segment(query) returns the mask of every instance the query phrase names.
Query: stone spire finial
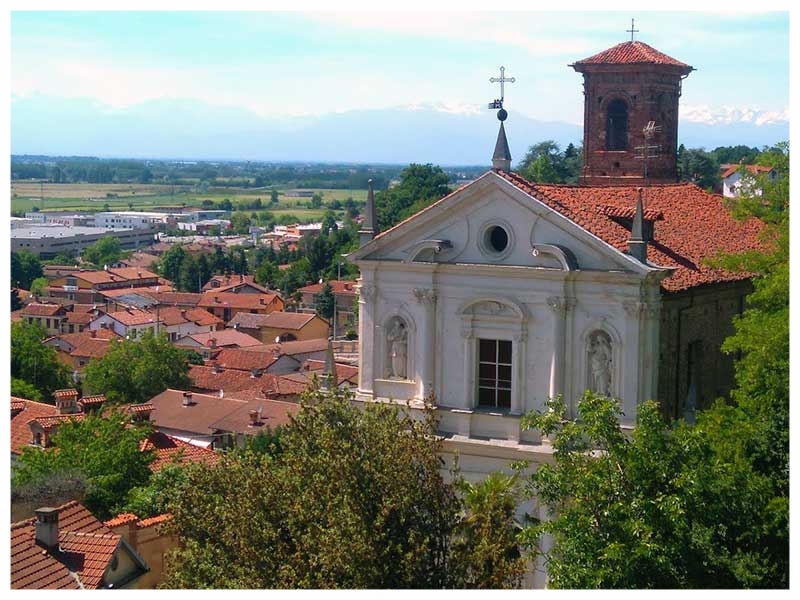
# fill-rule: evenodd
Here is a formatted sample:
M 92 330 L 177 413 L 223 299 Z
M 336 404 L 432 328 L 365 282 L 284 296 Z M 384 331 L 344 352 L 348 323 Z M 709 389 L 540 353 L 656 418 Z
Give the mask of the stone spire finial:
M 647 242 L 644 236 L 644 223 L 642 197 L 642 188 L 637 188 L 637 200 L 635 213 L 632 225 L 631 237 L 628 243 L 629 254 L 643 263 L 647 264 Z
M 511 157 L 502 119 L 492 160 L 492 168 L 498 170 L 510 171 L 511 167 Z M 501 113 L 506 111 L 500 110 Z
M 359 240 L 360 246 L 363 246 L 374 238 L 378 234 L 377 217 L 375 207 L 373 185 L 373 179 L 368 179 L 368 195 L 367 202 L 365 207 L 364 216 L 359 233 Z

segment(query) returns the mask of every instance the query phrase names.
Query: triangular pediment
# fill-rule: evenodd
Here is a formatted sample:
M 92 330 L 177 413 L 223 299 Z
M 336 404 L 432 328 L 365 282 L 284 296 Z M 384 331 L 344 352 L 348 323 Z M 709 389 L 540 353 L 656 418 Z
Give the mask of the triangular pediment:
M 486 264 L 576 270 L 628 271 L 645 274 L 659 268 L 651 265 L 645 265 L 599 238 L 536 197 L 491 170 L 475 181 L 447 196 L 380 235 L 348 256 L 352 262 L 379 261 L 433 263 Z

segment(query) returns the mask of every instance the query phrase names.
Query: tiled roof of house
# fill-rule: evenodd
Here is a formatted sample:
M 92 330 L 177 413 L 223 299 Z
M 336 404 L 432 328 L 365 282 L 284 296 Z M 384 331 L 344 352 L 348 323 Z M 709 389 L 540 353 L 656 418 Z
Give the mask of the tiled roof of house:
M 120 261 L 130 267 L 139 268 L 148 268 L 152 267 L 154 263 L 158 261 L 159 257 L 153 254 L 152 254 L 139 251 L 135 252 L 129 257 Z
M 188 406 L 183 406 L 184 392 L 180 390 L 168 389 L 154 397 L 150 401 L 155 407 L 151 415 L 151 421 L 156 427 L 163 428 L 201 435 L 207 435 L 213 432 L 211 424 L 226 416 L 244 404 L 242 400 L 197 393 L 192 393 L 192 404 Z
M 185 307 L 190 306 L 195 307 L 200 301 L 203 294 L 186 292 L 178 292 L 162 290 L 157 292 L 150 288 L 145 288 L 145 293 L 159 304 L 163 305 L 183 306 Z
M 127 523 L 134 522 L 139 520 L 138 516 L 132 513 L 123 513 L 111 519 L 103 522 L 107 527 L 111 528 L 119 526 Z
M 150 466 L 151 471 L 155 473 L 167 466 L 174 464 L 183 464 L 200 462 L 207 464 L 213 464 L 219 460 L 219 455 L 212 450 L 194 445 L 165 434 L 156 430 L 142 443 L 141 450 L 155 450 L 155 457 Z
M 38 423 L 43 429 L 47 430 L 57 426 L 66 422 L 75 421 L 81 421 L 87 416 L 83 413 L 74 413 L 70 414 L 58 414 L 50 416 L 45 416 L 34 418 L 29 420 L 28 423 Z
M 223 348 L 215 358 L 215 362 L 221 367 L 228 369 L 235 369 L 248 372 L 253 369 L 260 369 L 265 370 L 275 362 L 278 358 L 271 352 L 252 351 L 251 347 L 246 348 Z
M 71 305 L 71 311 L 74 313 L 89 313 L 96 309 L 103 309 L 103 304 L 98 305 L 89 303 L 75 303 Z
M 191 308 L 187 309 L 176 306 L 169 306 L 158 309 L 157 313 L 166 326 L 173 326 L 191 322 L 199 326 L 214 326 L 224 322 L 218 317 L 201 308 Z
M 744 279 L 749 276 L 744 273 L 735 273 L 707 266 L 704 261 L 718 253 L 728 253 L 760 248 L 758 235 L 764 225 L 756 219 L 740 221 L 733 218 L 725 206 L 721 196 L 705 192 L 695 184 L 675 184 L 653 185 L 645 189 L 644 198 L 648 211 L 663 214 L 663 220 L 657 221 L 654 230 L 654 240 L 648 244 L 648 261 L 658 266 L 675 268 L 675 272 L 661 283 L 666 292 L 675 292 L 706 284 Z M 499 171 L 498 175 L 617 249 L 625 253 L 631 233 L 629 229 L 597 209 L 598 205 L 629 209 L 636 206 L 637 187 L 616 186 L 600 187 L 534 184 L 515 174 Z
M 82 313 L 68 312 L 66 322 L 69 324 L 88 325 L 92 320 L 96 317 L 90 313 Z
M 238 324 L 241 328 L 258 329 L 264 327 L 283 329 L 299 330 L 318 317 L 313 313 L 303 313 L 275 311 L 268 314 L 237 313 L 227 326 L 232 327 Z
M 41 316 L 46 317 L 63 316 L 67 313 L 64 307 L 58 304 L 32 303 L 22 309 L 22 315 L 27 316 Z
M 255 310 L 264 309 L 269 306 L 280 305 L 280 297 L 274 293 L 266 293 L 262 294 L 252 293 L 243 294 L 243 293 L 220 292 L 213 290 L 203 294 L 198 306 L 205 308 L 225 307 L 246 310 Z
M 107 313 L 107 316 L 117 321 L 126 326 L 132 326 L 143 325 L 157 322 L 158 318 L 155 312 L 133 309 L 126 310 L 118 311 Z
M 84 396 L 80 398 L 79 403 L 83 406 L 88 406 L 90 407 L 99 406 L 106 402 L 106 396 L 101 394 L 102 395 L 96 395 Z
M 722 178 L 724 179 L 729 177 L 735 173 L 743 166 L 750 173 L 755 176 L 771 172 L 773 167 L 758 165 L 745 165 L 735 164 L 728 167 L 729 168 L 722 173 Z
M 231 392 L 254 388 L 259 390 L 262 386 L 262 378 L 266 378 L 270 376 L 263 374 L 259 376 L 253 377 L 250 371 L 231 369 L 223 369 L 217 372 L 210 366 L 191 365 L 189 373 L 193 388 L 208 391 L 217 391 L 222 390 L 226 392 Z
M 28 447 L 32 441 L 32 435 L 30 427 L 28 423 L 32 420 L 40 419 L 57 415 L 58 411 L 55 406 L 21 398 L 11 396 L 11 405 L 10 446 L 11 453 L 16 454 L 20 454 L 24 448 Z
M 158 278 L 159 275 L 144 268 L 136 267 L 117 267 L 115 268 L 109 268 L 107 272 L 121 279 L 132 281 L 142 279 L 149 279 Z
M 336 363 L 336 372 L 339 379 L 339 383 L 346 380 L 352 383 L 357 383 L 358 374 L 359 370 L 357 366 L 346 364 Z M 309 359 L 304 362 L 300 372 L 322 372 L 325 368 L 325 360 Z
M 58 507 L 59 553 L 44 549 L 36 543 L 35 532 L 36 517 L 11 525 L 11 589 L 96 589 L 103 584 L 103 576 L 121 540 L 121 536 L 112 532 L 108 527 L 98 520 L 84 507 L 74 500 Z
M 180 339 L 188 338 L 205 347 L 211 347 L 213 341 L 217 347 L 231 346 L 244 347 L 262 345 L 260 341 L 255 338 L 244 333 L 233 329 L 225 329 L 216 331 L 191 334 Z M 182 340 L 178 340 L 178 345 Z
M 245 286 L 264 293 L 275 293 L 267 288 L 254 282 L 254 276 L 250 275 L 238 276 L 240 275 L 216 275 L 203 286 L 202 291 L 205 292 L 209 291 L 224 292 L 237 289 Z
M 290 415 L 296 415 L 301 407 L 295 403 L 285 402 L 269 399 L 258 399 L 248 401 L 229 414 L 211 424 L 212 428 L 217 430 L 255 435 L 260 431 L 267 427 L 274 429 L 279 426 L 288 424 L 290 420 Z M 260 411 L 260 416 L 255 423 L 251 423 L 250 410 Z
M 317 339 L 280 342 L 282 343 L 264 345 L 257 350 L 261 351 L 276 352 L 280 355 L 286 355 L 291 356 L 327 350 L 328 342 L 327 338 L 315 338 Z
M 613 64 L 650 64 L 667 65 L 691 69 L 691 67 L 663 53 L 640 41 L 627 41 L 592 56 L 576 62 L 575 65 Z
M 327 282 L 331 286 L 332 290 L 335 295 L 349 295 L 356 296 L 355 287 L 357 282 L 344 280 L 331 280 Z M 317 284 L 309 285 L 298 289 L 298 291 L 302 293 L 319 294 L 324 286 L 324 283 L 315 283 Z

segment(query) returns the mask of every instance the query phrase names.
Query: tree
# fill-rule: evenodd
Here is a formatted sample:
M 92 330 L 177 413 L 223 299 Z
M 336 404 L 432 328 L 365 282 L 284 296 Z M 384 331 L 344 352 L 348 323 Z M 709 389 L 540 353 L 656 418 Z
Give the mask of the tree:
M 11 376 L 28 384 L 39 391 L 43 400 L 50 403 L 53 390 L 65 388 L 68 384 L 70 371 L 65 365 L 58 360 L 55 348 L 41 344 L 46 335 L 44 328 L 38 323 L 28 323 L 22 321 L 11 324 Z
M 249 230 L 251 223 L 251 219 L 247 215 L 242 212 L 236 211 L 231 217 L 231 226 L 234 232 L 238 234 L 247 234 Z
M 148 331 L 138 341 L 121 339 L 110 342 L 109 350 L 104 357 L 91 360 L 85 369 L 83 377 L 84 386 L 91 393 L 104 394 L 110 403 L 139 403 L 148 401 L 153 397 L 168 388 L 187 389 L 191 383 L 188 376 L 189 366 L 185 354 L 170 343 L 166 334 L 162 333 L 157 336 Z
M 49 284 L 49 280 L 45 277 L 38 277 L 32 281 L 30 285 L 30 290 L 31 294 L 36 295 L 43 295 L 45 289 Z
M 678 169 L 681 181 L 685 181 L 693 183 L 706 190 L 712 190 L 718 187 L 721 181 L 719 169 L 719 164 L 714 156 L 702 149 L 686 149 L 682 144 L 678 150 Z
M 310 207 L 313 209 L 317 209 L 321 207 L 322 203 L 322 195 L 319 193 L 314 193 L 310 202 Z
M 335 296 L 332 287 L 329 282 L 325 282 L 320 292 L 315 299 L 316 312 L 320 317 L 329 321 L 330 322 L 333 317 L 335 309 Z
M 25 250 L 17 252 L 11 252 L 11 267 L 10 271 L 11 277 L 11 286 L 29 290 L 33 280 L 43 276 L 43 270 L 41 262 L 37 256 Z
M 542 183 L 577 183 L 578 178 L 582 164 L 582 151 L 571 143 L 567 147 L 563 152 L 555 141 L 547 140 L 531 146 L 526 155 L 518 166 L 517 171 L 530 181 Z
M 11 288 L 10 309 L 12 312 L 21 309 L 24 305 L 22 301 L 19 296 L 19 290 L 15 288 Z
M 111 265 L 118 262 L 122 254 L 120 242 L 118 238 L 107 235 L 85 249 L 82 256 L 84 260 L 95 265 L 98 269 L 106 265 Z
M 277 190 L 271 190 L 270 193 L 270 202 L 273 204 L 277 204 L 279 200 L 279 195 Z
M 259 284 L 273 289 L 276 287 L 281 276 L 281 272 L 276 265 L 268 260 L 263 260 L 256 270 L 255 275 L 255 281 Z
M 131 488 L 126 495 L 125 504 L 121 511 L 132 513 L 142 519 L 166 513 L 168 509 L 168 501 L 170 496 L 178 491 L 180 485 L 187 481 L 186 466 L 175 463 L 164 466 L 151 476 L 148 481 Z
M 282 291 L 284 298 L 288 298 L 299 288 L 307 285 L 311 278 L 311 270 L 308 258 L 304 257 L 290 264 L 289 267 L 281 272 L 281 276 L 279 289 Z
M 151 432 L 149 424 L 133 424 L 120 412 L 113 412 L 106 417 L 87 415 L 81 420 L 74 420 L 59 424 L 57 431 L 53 438 L 54 448 L 44 450 L 34 447 L 25 448 L 14 471 L 13 482 L 15 486 L 26 486 L 45 481 L 57 474 L 78 473 L 83 475 L 87 483 L 85 506 L 100 519 L 109 519 L 121 510 L 130 489 L 147 481 L 150 476 L 149 465 L 153 458 L 153 451 L 140 451 L 141 443 Z
M 430 419 L 418 421 L 391 405 L 368 404 L 362 409 L 355 407 L 339 391 L 329 395 L 316 391 L 305 397 L 301 410 L 281 432 L 281 451 L 274 457 L 250 452 L 226 454 L 215 466 L 198 466 L 188 471 L 188 480 L 172 498 L 168 506 L 173 516 L 170 526 L 181 540 L 181 547 L 172 553 L 163 585 L 169 588 L 448 588 L 454 583 L 448 559 L 448 539 L 457 524 L 459 503 L 452 487 L 443 481 L 434 424 Z
M 10 394 L 17 397 L 41 402 L 43 399 L 41 391 L 31 384 L 21 379 L 11 377 Z
M 496 472 L 476 483 L 470 483 L 460 475 L 456 479 L 456 484 L 464 499 L 465 511 L 460 530 L 452 545 L 455 566 L 461 569 L 458 575 L 461 587 L 481 589 L 517 588 L 521 582 L 526 565 L 517 540 L 520 528 L 514 518 L 520 496 L 518 473 L 510 475 Z
M 186 251 L 181 244 L 175 244 L 166 251 L 162 256 L 159 262 L 159 269 L 161 276 L 173 282 L 178 282 L 182 266 L 188 256 Z
M 387 229 L 430 203 L 443 197 L 450 191 L 448 185 L 449 178 L 440 167 L 429 164 L 421 165 L 412 163 L 400 173 L 400 184 L 390 189 L 377 193 L 375 198 L 378 221 L 381 230 Z

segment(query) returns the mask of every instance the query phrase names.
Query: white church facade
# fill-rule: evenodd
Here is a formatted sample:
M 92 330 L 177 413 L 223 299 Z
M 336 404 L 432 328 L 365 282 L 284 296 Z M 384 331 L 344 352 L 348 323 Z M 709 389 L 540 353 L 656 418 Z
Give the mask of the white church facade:
M 435 410 L 446 460 L 457 454 L 462 474 L 475 481 L 494 471 L 508 471 L 512 461 L 528 460 L 531 468 L 554 459 L 552 445 L 538 432 L 521 428 L 521 415 L 543 409 L 548 399 L 561 394 L 571 418 L 577 416 L 577 403 L 587 389 L 621 400 L 622 426 L 634 425 L 638 405 L 649 398 L 660 401 L 665 418 L 687 417 L 725 393 L 732 383 L 732 359 L 721 354 L 720 343 L 732 332 L 731 317 L 742 312 L 750 284 L 746 274 L 725 272 L 706 261 L 718 253 L 758 248 L 759 222 L 733 220 L 720 197 L 676 180 L 677 114 L 681 80 L 692 68 L 633 40 L 572 65 L 584 74 L 586 102 L 596 108 L 586 111 L 582 185 L 535 184 L 512 172 L 502 113 L 492 170 L 388 230 L 377 232 L 374 196 L 370 189 L 359 249 L 347 256 L 359 269 L 359 378 L 356 402 L 395 402 L 421 411 L 427 404 Z M 665 150 L 654 165 L 652 180 L 633 170 L 635 146 L 643 142 L 640 123 L 650 125 L 656 118 L 669 123 Z M 526 580 L 526 586 L 544 587 L 546 575 L 539 564 Z M 520 515 L 546 516 L 533 499 L 520 507 Z

